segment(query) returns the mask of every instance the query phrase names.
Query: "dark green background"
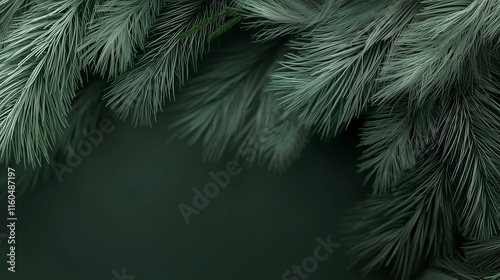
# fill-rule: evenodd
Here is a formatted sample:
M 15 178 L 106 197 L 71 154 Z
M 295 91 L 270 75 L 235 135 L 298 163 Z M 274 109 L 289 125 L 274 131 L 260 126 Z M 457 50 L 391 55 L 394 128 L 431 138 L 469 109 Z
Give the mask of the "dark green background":
M 51 180 L 17 202 L 17 272 L 7 274 L 7 264 L 3 262 L 1 275 L 8 275 L 7 279 L 112 279 L 111 270 L 126 267 L 127 274 L 136 276 L 135 280 L 158 279 L 280 279 L 283 272 L 312 254 L 316 244 L 316 238 L 331 235 L 334 242 L 340 243 L 341 235 L 338 230 L 345 209 L 370 191 L 368 186 L 362 187 L 362 176 L 356 173 L 356 158 L 359 154 L 354 139 L 344 135 L 329 143 L 314 140 L 286 173 L 277 175 L 260 168 L 245 169 L 242 174 L 232 178 L 230 184 L 197 216 L 192 216 L 192 224 L 186 225 L 178 209 L 179 202 L 190 203 L 193 195 L 191 188 L 201 188 L 210 181 L 209 172 L 222 170 L 230 157 L 216 163 L 202 163 L 201 158 L 201 147 L 186 146 L 182 141 L 166 144 L 168 130 L 164 128 L 169 120 L 162 116 L 153 128 L 133 128 L 127 123 L 115 122 L 117 129 L 103 140 L 73 173 L 64 175 L 64 182 L 59 183 L 54 175 Z M 356 271 L 346 272 L 345 246 L 341 246 L 312 274 L 310 279 L 360 279 Z M 3 261 L 6 257 L 7 245 L 4 240 L 0 245 Z

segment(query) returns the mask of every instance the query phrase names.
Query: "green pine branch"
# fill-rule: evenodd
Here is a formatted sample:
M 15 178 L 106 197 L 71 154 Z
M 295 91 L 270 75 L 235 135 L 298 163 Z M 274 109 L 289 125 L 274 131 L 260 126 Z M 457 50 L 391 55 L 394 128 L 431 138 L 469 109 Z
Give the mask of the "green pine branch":
M 76 95 L 72 102 L 72 108 L 68 115 L 68 126 L 64 131 L 61 139 L 55 144 L 54 148 L 49 155 L 50 162 L 42 162 L 41 166 L 33 167 L 24 167 L 21 165 L 9 163 L 8 166 L 16 169 L 16 175 L 18 179 L 16 186 L 16 196 L 21 197 L 27 193 L 31 193 L 40 184 L 49 180 L 55 174 L 55 170 L 52 164 L 55 162 L 65 164 L 70 150 L 77 151 L 80 142 L 85 139 L 84 130 L 91 131 L 97 128 L 102 118 L 106 116 L 105 104 L 102 100 L 102 94 L 105 88 L 105 83 L 101 81 L 93 80 L 76 93 Z M 7 182 L 3 181 L 0 185 L 0 202 L 5 197 L 7 189 Z
M 85 20 L 83 16 L 90 2 L 76 0 L 66 1 L 51 0 L 42 2 L 36 2 L 16 22 L 3 41 L 4 47 L 0 52 L 0 160 L 9 161 L 11 157 L 18 163 L 23 162 L 34 166 L 41 163 L 42 158 L 49 160 L 49 152 L 61 136 L 64 129 L 67 125 L 66 117 L 69 111 L 74 92 L 81 82 L 79 59 L 77 48 L 85 32 Z
M 302 124 L 309 127 L 314 125 L 323 136 L 336 135 L 346 127 L 352 119 L 358 117 L 365 112 L 373 93 L 378 89 L 377 79 L 379 71 L 391 45 L 389 39 L 399 34 L 417 12 L 419 7 L 418 3 L 404 5 L 399 2 L 368 1 L 364 2 L 355 2 L 331 9 L 331 20 L 317 26 L 313 29 L 294 40 L 290 45 L 296 52 L 287 55 L 287 60 L 283 61 L 282 66 L 272 76 L 270 87 L 275 93 L 279 104 L 288 112 L 293 112 L 297 113 Z
M 139 50 L 144 50 L 147 36 L 150 29 L 164 5 L 164 0 L 109 0 L 95 7 L 93 19 L 88 25 L 89 31 L 84 41 L 79 48 L 83 51 L 83 67 L 92 66 L 93 71 L 99 74 L 103 78 L 107 77 L 114 78 L 119 74 L 124 72 L 133 64 L 135 56 Z
M 477 270 L 481 271 L 490 275 L 496 274 L 500 274 L 500 258 L 497 257 L 500 256 L 500 235 L 496 235 L 485 241 L 481 241 L 475 240 L 466 242 L 462 248 L 465 254 L 465 259 L 474 266 Z
M 265 86 L 268 80 L 266 75 L 276 67 L 275 54 L 283 46 L 284 40 L 263 44 L 252 44 L 248 42 L 233 42 L 228 46 L 217 51 L 214 57 L 206 61 L 207 67 L 201 70 L 199 74 L 189 81 L 185 88 L 181 91 L 180 100 L 172 106 L 172 110 L 179 116 L 170 124 L 174 131 L 173 138 L 178 138 L 190 137 L 189 144 L 200 140 L 205 148 L 204 159 L 212 160 L 220 158 L 225 151 L 239 144 L 234 142 L 244 141 L 246 137 L 245 128 L 254 113 L 252 108 L 258 105 Z
M 194 65 L 207 49 L 206 36 L 214 31 L 221 22 L 212 23 L 207 28 L 197 31 L 196 36 L 191 36 L 183 40 L 177 40 L 178 36 L 207 18 L 224 10 L 229 5 L 224 1 L 202 1 L 196 0 L 184 1 L 179 0 L 168 2 L 166 6 L 153 25 L 150 38 L 146 44 L 145 53 L 139 56 L 133 68 L 118 76 L 113 83 L 111 90 L 104 96 L 110 106 L 121 120 L 130 117 L 135 125 L 144 125 L 151 124 L 151 120 L 162 107 L 167 99 L 172 99 L 175 87 L 183 84 L 187 77 L 189 66 Z
M 207 18 L 201 21 L 186 31 L 178 35 L 176 39 L 180 40 L 185 39 L 208 27 L 212 24 L 216 23 L 222 19 L 226 20 L 227 17 L 234 16 L 234 17 L 227 21 L 216 29 L 213 33 L 208 36 L 207 42 L 210 42 L 217 37 L 226 32 L 232 27 L 241 21 L 244 17 L 244 13 L 238 10 L 233 7 L 227 7 L 222 11 Z
M 241 133 L 234 137 L 234 142 L 239 143 L 238 150 L 238 157 L 244 159 L 250 166 L 255 162 L 262 166 L 267 165 L 269 170 L 276 172 L 283 172 L 289 167 L 294 160 L 298 158 L 313 134 L 311 129 L 307 128 L 300 124 L 297 115 L 284 112 L 277 104 L 276 100 L 273 94 L 267 91 L 265 87 L 258 98 L 258 107 L 251 115 Z
M 365 183 L 371 180 L 374 194 L 385 194 L 391 192 L 402 180 L 406 174 L 407 170 L 414 168 L 418 157 L 421 155 L 426 144 L 430 142 L 436 133 L 438 128 L 439 122 L 443 109 L 438 105 L 430 106 L 416 110 L 408 110 L 409 105 L 405 99 L 404 101 L 393 104 L 384 104 L 373 109 L 364 125 L 362 129 L 360 146 L 365 147 L 359 166 L 360 172 L 368 172 Z
M 314 1 L 292 0 L 274 0 L 270 1 L 248 0 L 235 0 L 237 8 L 244 12 L 245 19 L 249 20 L 245 24 L 247 28 L 256 30 L 253 36 L 257 41 L 266 41 L 290 35 L 297 35 L 303 32 L 307 33 L 313 28 L 329 21 L 331 12 L 340 6 L 342 1 L 325 1 L 321 4 Z
M 227 21 L 216 29 L 208 36 L 207 41 L 209 43 L 232 28 L 234 26 L 241 22 L 245 16 L 243 15 L 237 15 Z
M 456 197 L 461 210 L 460 215 L 462 219 L 462 233 L 465 237 L 480 240 L 486 240 L 499 232 L 500 228 L 500 113 L 500 89 L 498 85 L 500 80 L 483 76 L 476 85 L 464 88 L 457 88 L 454 98 L 450 100 L 450 108 L 444 133 L 446 137 L 442 140 L 445 146 L 445 155 L 442 160 L 451 164 L 455 167 L 450 182 L 456 185 Z
M 454 0 L 431 0 L 423 2 L 424 6 L 419 12 L 415 18 L 398 38 L 383 68 L 380 80 L 387 84 L 375 94 L 374 99 L 381 102 L 404 97 L 410 92 L 410 98 L 416 101 L 415 107 L 423 107 L 437 99 L 449 88 L 455 83 L 474 79 L 478 76 L 480 63 L 476 58 L 484 41 L 494 36 L 500 29 L 497 25 L 494 29 L 490 26 L 491 20 L 500 17 L 499 1 L 462 0 L 458 1 Z
M 366 274 L 383 266 L 389 266 L 393 275 L 398 279 L 412 279 L 432 260 L 454 253 L 456 249 L 455 245 L 457 226 L 449 182 L 450 175 L 445 163 L 440 160 L 443 151 L 436 139 L 428 144 L 419 158 L 414 168 L 410 169 L 393 193 L 382 195 L 375 195 L 353 207 L 348 214 L 344 228 L 347 244 L 349 244 L 348 253 L 352 260 L 352 265 L 362 262 L 362 272 Z
M 2 44 L 2 40 L 4 39 L 8 32 L 11 28 L 15 18 L 19 17 L 24 12 L 29 1 L 25 0 L 0 0 L 0 49 Z

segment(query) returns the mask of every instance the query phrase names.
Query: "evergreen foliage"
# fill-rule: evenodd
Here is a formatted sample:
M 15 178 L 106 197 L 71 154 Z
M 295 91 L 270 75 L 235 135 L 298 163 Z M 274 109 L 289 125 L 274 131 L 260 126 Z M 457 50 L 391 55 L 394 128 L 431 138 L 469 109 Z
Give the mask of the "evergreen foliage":
M 76 151 L 81 140 L 85 139 L 83 131 L 90 131 L 98 128 L 99 123 L 103 117 L 112 117 L 110 112 L 105 108 L 105 103 L 102 99 L 102 91 L 107 87 L 105 83 L 95 80 L 88 86 L 86 86 L 77 92 L 72 102 L 72 108 L 67 117 L 68 125 L 64 130 L 62 137 L 50 152 L 49 156 L 50 162 L 42 162 L 40 166 L 36 167 L 25 166 L 13 164 L 9 164 L 9 167 L 15 168 L 17 177 L 16 186 L 16 195 L 20 197 L 28 192 L 32 192 L 37 184 L 48 180 L 54 172 L 54 168 L 52 164 L 56 162 L 64 164 L 71 150 Z M 0 185 L 0 201 L 7 193 L 7 182 L 3 181 Z M 2 170 L 7 169 L 2 166 Z
M 21 185 L 30 187 L 50 172 L 50 162 L 65 155 L 64 148 L 76 145 L 81 129 L 94 127 L 99 117 L 109 111 L 118 119 L 129 119 L 135 125 L 150 125 L 167 101 L 175 101 L 165 107 L 177 115 L 171 120 L 172 138 L 188 138 L 190 143 L 202 142 L 205 160 L 217 160 L 228 152 L 278 171 L 283 170 L 297 158 L 312 135 L 318 134 L 325 139 L 339 135 L 356 117 L 364 120 L 360 145 L 365 149 L 358 168 L 366 175 L 366 183 L 373 184 L 373 194 L 349 210 L 344 228 L 353 265 L 360 264 L 365 274 L 388 265 L 396 279 L 499 280 L 500 273 L 500 0 L 267 0 L 91 0 L 0 0 L 0 161 L 30 165 Z M 75 93 L 82 87 L 84 76 L 95 74 L 107 79 L 111 85 L 103 96 Z M 252 35 L 251 40 L 233 40 L 227 45 L 215 46 L 222 33 L 232 37 L 239 28 Z M 197 69 L 197 62 L 214 48 L 204 67 Z
M 4 46 L 0 53 L 0 159 L 8 159 L 12 154 L 16 162 L 23 161 L 32 165 L 40 164 L 42 158 L 49 160 L 49 152 L 61 136 L 63 130 L 67 125 L 66 119 L 74 93 L 82 81 L 78 45 L 85 33 L 85 22 L 89 16 L 88 9 L 93 5 L 93 1 L 81 1 L 77 0 L 65 1 L 50 0 L 48 1 L 37 1 L 24 13 L 16 19 L 3 41 Z
M 222 20 L 214 21 L 203 29 L 196 32 L 184 40 L 178 40 L 177 37 L 210 16 L 222 12 L 227 6 L 227 1 L 207 1 L 193 0 L 187 1 L 179 0 L 177 1 L 169 1 L 165 10 L 161 12 L 152 27 L 151 37 L 147 42 L 145 52 L 138 56 L 133 68 L 117 77 L 112 83 L 112 87 L 105 97 L 108 106 L 117 113 L 118 118 L 124 118 L 130 117 L 133 123 L 143 125 L 151 124 L 151 118 L 155 116 L 167 99 L 173 99 L 174 90 L 177 85 L 182 85 L 187 77 L 189 65 L 193 65 L 206 50 L 207 46 L 206 37 L 222 24 Z
M 114 78 L 119 74 L 125 72 L 132 64 L 135 56 L 138 50 L 144 50 L 145 46 L 145 42 L 148 32 L 164 4 L 162 0 L 117 0 L 113 1 L 107 1 L 96 6 L 92 20 L 87 25 L 89 31 L 79 48 L 84 50 L 83 57 L 84 62 L 83 67 L 93 63 L 92 68 L 103 77 L 109 77 Z
M 23 13 L 25 9 L 25 5 L 27 1 L 20 0 L 18 1 L 8 0 L 0 1 L 0 46 L 1 46 L 4 38 L 11 27 L 13 22 L 13 19 L 17 17 Z
M 235 149 L 244 155 L 246 150 L 257 149 L 257 155 L 251 155 L 250 162 L 254 156 L 262 164 L 268 163 L 271 169 L 279 171 L 284 169 L 300 152 L 305 145 L 310 134 L 306 128 L 298 123 L 296 116 L 287 114 L 277 106 L 274 96 L 263 89 L 268 81 L 268 76 L 277 66 L 277 58 L 281 56 L 286 43 L 285 39 L 275 41 L 259 44 L 251 43 L 241 40 L 235 42 L 216 51 L 209 61 L 207 69 L 200 69 L 199 75 L 191 79 L 188 85 L 182 89 L 180 98 L 172 107 L 172 111 L 176 112 L 177 119 L 172 121 L 172 127 L 175 131 L 172 137 L 178 137 L 182 138 L 190 136 L 190 143 L 201 140 L 205 148 L 204 158 L 209 160 L 220 159 L 226 150 Z

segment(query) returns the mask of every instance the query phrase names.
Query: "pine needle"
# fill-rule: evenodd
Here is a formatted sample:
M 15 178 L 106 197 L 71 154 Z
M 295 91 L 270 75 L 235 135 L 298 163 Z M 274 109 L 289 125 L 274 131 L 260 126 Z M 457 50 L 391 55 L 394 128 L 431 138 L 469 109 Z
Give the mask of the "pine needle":
M 267 74 L 276 67 L 275 55 L 283 45 L 284 41 L 281 40 L 263 44 L 252 44 L 247 41 L 233 42 L 229 46 L 219 50 L 214 57 L 206 62 L 207 67 L 201 70 L 200 74 L 189 81 L 185 88 L 181 91 L 180 100 L 172 106 L 172 111 L 178 115 L 171 125 L 175 130 L 171 138 L 181 138 L 190 137 L 189 144 L 201 140 L 204 147 L 204 158 L 208 160 L 219 159 L 226 150 L 235 147 L 234 141 L 243 141 L 246 137 L 244 128 L 254 112 L 254 107 L 259 105 L 261 95 L 268 80 Z
M 461 210 L 460 214 L 462 218 L 462 234 L 466 237 L 471 239 L 486 240 L 499 232 L 500 226 L 500 98 L 499 80 L 483 77 L 474 87 L 457 88 L 455 96 L 450 102 L 449 113 L 446 117 L 447 124 L 443 131 L 443 141 L 445 154 L 442 160 L 451 164 L 455 167 L 449 183 L 455 183 L 457 187 L 455 197 Z
M 37 186 L 48 181 L 50 177 L 54 175 L 54 170 L 51 164 L 56 161 L 62 164 L 66 164 L 69 148 L 77 152 L 79 142 L 84 139 L 83 130 L 89 131 L 98 128 L 99 122 L 106 114 L 104 103 L 101 98 L 105 86 L 105 82 L 94 80 L 78 92 L 72 103 L 72 108 L 67 118 L 69 126 L 65 129 L 61 139 L 57 143 L 49 156 L 51 162 L 42 162 L 41 166 L 33 167 L 25 167 L 11 163 L 9 166 L 16 169 L 17 182 L 16 185 L 16 197 L 21 197 L 27 193 L 33 192 Z M 0 202 L 2 199 L 2 195 L 6 195 L 7 187 L 6 181 L 0 182 Z
M 109 93 L 105 95 L 108 104 L 121 120 L 130 116 L 134 125 L 151 125 L 151 118 L 156 116 L 167 99 L 172 99 L 174 90 L 177 85 L 182 85 L 187 77 L 189 66 L 194 65 L 206 50 L 206 35 L 214 31 L 220 22 L 212 23 L 206 28 L 183 40 L 177 40 L 178 36 L 205 19 L 224 10 L 227 6 L 226 1 L 215 2 L 211 1 L 190 0 L 190 1 L 177 0 L 168 2 L 164 10 L 158 17 L 151 30 L 151 37 L 146 44 L 145 53 L 139 57 L 133 69 L 125 72 L 116 78 Z
M 96 6 L 94 18 L 88 25 L 89 33 L 80 47 L 83 52 L 83 66 L 92 65 L 95 72 L 99 74 L 104 78 L 109 77 L 114 78 L 119 74 L 125 72 L 133 63 L 138 50 L 144 50 L 145 46 L 145 41 L 149 30 L 163 6 L 165 1 L 161 0 L 109 0 L 101 4 Z
M 415 19 L 396 40 L 395 45 L 382 71 L 381 81 L 387 85 L 374 96 L 374 100 L 385 102 L 391 99 L 403 98 L 410 92 L 410 99 L 416 101 L 415 108 L 424 107 L 438 98 L 455 83 L 475 79 L 479 72 L 477 68 L 480 64 L 476 59 L 481 46 L 485 39 L 490 39 L 500 28 L 491 28 L 490 19 L 500 17 L 500 1 L 460 0 L 425 0 L 423 9 L 418 13 Z
M 389 266 L 393 274 L 398 279 L 411 279 L 426 266 L 427 262 L 454 252 L 457 227 L 450 193 L 449 176 L 446 165 L 439 161 L 442 152 L 437 143 L 433 142 L 426 146 L 425 152 L 417 161 L 416 166 L 408 171 L 407 175 L 401 183 L 392 194 L 373 196 L 353 208 L 349 214 L 344 229 L 347 236 L 346 240 L 349 245 L 348 254 L 353 258 L 352 265 L 363 260 L 363 273 L 367 273 L 383 266 Z
M 391 45 L 386 41 L 396 35 L 405 27 L 413 15 L 418 11 L 419 5 L 411 3 L 407 5 L 381 1 L 355 2 L 333 9 L 330 13 L 330 21 L 316 27 L 295 40 L 291 43 L 291 47 L 297 53 L 290 53 L 277 71 L 273 73 L 270 87 L 276 94 L 279 104 L 288 112 L 296 112 L 302 124 L 308 127 L 315 126 L 325 136 L 336 135 L 348 125 L 352 119 L 358 117 L 365 112 L 371 97 L 378 87 L 376 81 L 380 68 Z M 409 15 L 402 18 L 401 14 Z
M 79 61 L 77 47 L 84 34 L 85 28 L 83 14 L 87 6 L 92 3 L 77 0 L 65 1 L 50 0 L 42 2 L 36 2 L 15 24 L 4 40 L 4 47 L 0 52 L 0 159 L 7 162 L 12 155 L 17 163 L 22 162 L 32 165 L 40 164 L 42 157 L 49 161 L 49 153 L 67 125 L 66 119 L 75 90 L 81 82 Z
M 0 47 L 1 49 L 2 42 L 5 37 L 12 26 L 14 19 L 19 16 L 24 12 L 26 8 L 25 6 L 28 1 L 24 0 L 0 0 Z
M 491 274 L 500 272 L 500 258 L 497 256 L 500 256 L 500 234 L 492 237 L 486 241 L 482 242 L 478 241 L 470 241 L 466 242 L 462 249 L 465 253 L 465 258 L 469 263 L 473 264 L 475 268 L 485 273 Z
M 314 27 L 326 22 L 330 19 L 330 13 L 341 5 L 343 1 L 336 0 L 326 1 L 320 4 L 314 1 L 292 0 L 273 0 L 269 1 L 249 0 L 236 0 L 237 7 L 245 13 L 245 25 L 247 29 L 257 29 L 256 33 L 253 37 L 258 41 L 266 41 L 289 35 L 295 35 L 310 31 Z
M 362 136 L 360 145 L 366 148 L 361 159 L 362 163 L 359 166 L 359 172 L 369 171 L 365 184 L 373 177 L 373 194 L 385 194 L 390 192 L 396 185 L 400 183 L 407 171 L 415 166 L 417 159 L 421 154 L 426 144 L 430 142 L 437 131 L 439 120 L 442 114 L 442 108 L 438 105 L 430 106 L 416 110 L 408 110 L 408 105 L 406 100 L 393 105 L 385 104 L 377 107 L 369 114 L 369 118 L 365 123 L 361 136 Z
M 296 114 L 288 114 L 279 107 L 273 94 L 265 87 L 258 98 L 257 104 L 257 109 L 251 114 L 244 127 L 241 133 L 234 137 L 234 142 L 239 143 L 238 150 L 238 157 L 245 159 L 250 166 L 254 161 L 261 165 L 267 165 L 269 170 L 276 172 L 284 172 L 300 154 L 312 136 L 312 130 L 301 125 Z

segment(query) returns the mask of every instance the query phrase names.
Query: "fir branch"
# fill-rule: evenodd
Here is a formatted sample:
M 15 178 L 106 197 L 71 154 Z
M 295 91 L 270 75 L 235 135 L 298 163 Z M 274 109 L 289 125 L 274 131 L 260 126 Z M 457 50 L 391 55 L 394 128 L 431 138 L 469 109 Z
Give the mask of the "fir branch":
M 365 274 L 384 265 L 391 267 L 391 271 L 399 279 L 411 279 L 425 266 L 427 262 L 454 252 L 455 248 L 456 224 L 449 183 L 449 176 L 446 164 L 440 161 L 442 150 L 436 141 L 427 146 L 426 151 L 419 159 L 415 167 L 408 172 L 406 177 L 394 193 L 385 195 L 374 196 L 352 208 L 344 229 L 347 235 L 346 241 L 351 245 L 347 252 L 353 260 L 353 264 L 363 260 L 365 265 L 362 270 Z
M 215 23 L 221 19 L 225 19 L 232 15 L 233 17 L 220 26 L 208 36 L 207 41 L 209 43 L 219 36 L 226 32 L 241 21 L 245 17 L 244 13 L 238 10 L 233 7 L 228 7 L 218 14 L 209 17 L 203 20 L 199 23 L 176 37 L 179 40 L 187 38 L 192 35 L 201 30 L 208 27 L 210 24 Z
M 450 183 L 455 183 L 457 188 L 455 195 L 462 216 L 462 234 L 466 237 L 471 239 L 486 240 L 499 232 L 500 228 L 500 102 L 500 90 L 498 86 L 498 80 L 483 76 L 477 84 L 462 88 L 456 88 L 457 93 L 450 103 L 449 113 L 446 117 L 446 125 L 443 132 L 443 140 L 445 154 L 442 160 L 454 164 L 454 172 L 450 179 Z
M 288 35 L 293 35 L 302 33 L 329 20 L 330 14 L 341 5 L 343 1 L 331 0 L 333 1 L 325 1 L 321 4 L 314 1 L 294 0 L 274 0 L 270 1 L 248 0 L 235 0 L 239 9 L 245 12 L 245 18 L 249 20 L 245 24 L 247 28 L 258 29 L 254 37 L 257 41 L 265 41 Z
M 365 111 L 372 94 L 377 88 L 376 78 L 390 46 L 387 41 L 390 36 L 394 36 L 408 24 L 408 17 L 401 17 L 400 13 L 412 15 L 416 13 L 419 7 L 418 2 L 412 2 L 406 5 L 382 2 L 366 1 L 368 2 L 356 2 L 343 6 L 332 12 L 330 21 L 292 42 L 291 48 L 297 50 L 297 54 L 289 54 L 278 70 L 272 76 L 270 87 L 276 94 L 280 105 L 288 112 L 296 112 L 304 126 L 317 126 L 318 130 L 325 136 L 335 135 L 347 126 L 352 118 L 358 117 Z
M 132 65 L 135 56 L 138 50 L 144 50 L 145 46 L 145 41 L 149 30 L 164 5 L 165 0 L 109 0 L 101 4 L 96 6 L 94 18 L 88 25 L 89 33 L 80 47 L 83 52 L 83 68 L 91 64 L 95 72 L 100 74 L 102 78 L 107 77 L 112 78 L 125 71 Z
M 5 37 L 10 29 L 15 18 L 21 15 L 25 10 L 25 6 L 28 1 L 26 0 L 0 0 L 0 49 L 2 44 L 2 41 Z
M 453 0 L 428 0 L 423 2 L 424 6 L 415 19 L 398 38 L 382 71 L 381 81 L 387 85 L 374 96 L 374 100 L 383 102 L 396 98 L 405 98 L 406 94 L 410 93 L 410 99 L 416 100 L 416 107 L 424 107 L 441 96 L 447 89 L 457 82 L 475 79 L 479 72 L 478 67 L 479 63 L 476 59 L 482 42 L 493 35 L 499 28 L 489 28 L 491 19 L 500 17 L 500 1 L 464 0 L 457 1 Z
M 183 40 L 176 40 L 178 36 L 205 19 L 224 10 L 229 5 L 224 1 L 193 0 L 187 1 L 176 0 L 168 2 L 165 9 L 158 17 L 152 28 L 152 37 L 146 45 L 145 54 L 140 56 L 138 61 L 133 68 L 118 76 L 113 83 L 110 92 L 105 96 L 109 105 L 121 120 L 130 116 L 133 124 L 151 124 L 151 117 L 156 117 L 156 113 L 160 110 L 166 99 L 173 99 L 173 92 L 176 85 L 182 85 L 186 78 L 190 64 L 194 65 L 199 57 L 204 53 L 207 46 L 205 39 L 206 35 L 214 31 L 220 22 L 212 23 L 206 28 L 196 32 L 196 36 L 191 36 Z
M 296 116 L 279 115 L 270 125 L 270 129 L 266 129 L 262 130 L 263 137 L 256 140 L 261 142 L 257 146 L 257 162 L 261 165 L 267 164 L 269 170 L 276 172 L 283 172 L 291 165 L 293 161 L 297 159 L 313 135 L 312 131 L 300 124 Z M 260 135 L 258 134 L 248 134 L 251 135 Z M 275 107 L 277 111 L 280 108 Z M 247 137 L 248 140 L 253 139 Z
M 211 42 L 212 41 L 217 37 L 218 37 L 229 30 L 230 29 L 237 24 L 241 22 L 244 17 L 244 15 L 237 15 L 229 20 L 219 27 L 207 37 L 207 42 Z
M 415 109 L 409 94 L 395 104 L 382 104 L 381 110 L 375 113 L 376 117 L 367 123 L 367 128 L 364 132 L 362 144 L 369 146 L 364 156 L 363 169 L 373 168 L 370 175 L 376 174 L 375 181 L 376 193 L 385 193 L 389 191 L 387 187 L 399 181 L 405 184 L 404 176 L 417 177 L 413 170 L 421 168 L 443 172 L 447 174 L 442 184 L 448 189 L 446 196 L 454 195 L 454 209 L 463 209 L 458 213 L 462 218 L 459 229 L 464 236 L 480 240 L 486 240 L 498 232 L 500 219 L 498 203 L 500 199 L 500 173 L 498 169 L 500 165 L 500 114 L 498 80 L 498 70 L 491 68 L 495 63 L 487 63 L 496 59 L 487 55 L 482 70 L 483 74 L 479 76 L 476 83 L 462 83 L 460 87 L 449 88 L 449 95 L 454 94 L 453 98 L 439 98 L 430 106 Z M 498 271 L 498 267 L 486 272 L 468 275 L 469 268 L 465 267 L 456 279 L 482 279 Z M 430 155 L 425 153 L 423 143 L 435 143 L 436 148 Z M 430 270 L 423 279 L 432 279 L 441 273 Z M 417 157 L 426 158 L 426 163 L 420 167 L 414 163 Z M 491 266 L 495 265 L 492 255 L 485 255 L 481 261 L 487 262 L 489 256 Z M 386 227 L 387 232 L 376 232 L 380 235 L 387 235 L 393 232 Z M 421 188 L 426 185 L 422 183 L 414 183 L 414 188 Z M 397 209 L 405 203 L 390 204 Z M 449 212 L 449 218 L 454 217 L 454 213 Z M 358 253 L 363 248 L 357 245 Z M 436 157 L 436 150 L 442 155 Z M 400 251 L 397 255 L 404 256 Z M 402 190 L 396 189 L 396 194 Z
M 365 111 L 371 93 L 376 88 L 375 77 L 384 56 L 388 45 L 382 44 L 363 52 L 365 46 L 363 40 L 357 41 L 349 46 L 340 42 L 334 43 L 328 43 L 316 40 L 304 46 L 296 41 L 289 46 L 294 49 L 305 49 L 299 55 L 289 54 L 282 64 L 284 66 L 272 74 L 272 79 L 269 88 L 277 97 L 278 102 L 285 111 L 297 113 L 302 124 L 309 127 L 317 126 L 324 136 L 335 134 L 347 126 L 352 118 L 357 117 Z
M 41 158 L 49 159 L 49 150 L 53 148 L 56 141 L 61 137 L 63 130 L 67 125 L 66 117 L 69 111 L 74 91 L 81 82 L 80 69 L 77 46 L 84 35 L 85 28 L 82 14 L 93 1 L 86 2 L 79 0 L 61 1 L 52 0 L 41 2 L 36 2 L 16 23 L 5 39 L 3 48 L 0 52 L 0 159 L 7 162 L 12 155 L 17 163 L 22 162 L 33 165 L 41 163 Z
M 491 274 L 500 272 L 500 258 L 497 257 L 500 256 L 500 235 L 496 235 L 486 241 L 482 242 L 476 240 L 466 242 L 462 248 L 465 254 L 465 259 L 470 263 L 477 269 L 483 272 Z
M 224 9 L 224 10 L 201 21 L 199 23 L 192 27 L 188 30 L 178 35 L 178 36 L 175 38 L 179 40 L 187 38 L 199 31 L 210 26 L 210 24 L 215 23 L 219 20 L 228 16 L 235 13 L 234 8 L 230 7 L 228 7 Z
M 439 105 L 430 106 L 416 110 L 407 110 L 411 106 L 406 99 L 404 101 L 393 104 L 383 104 L 372 111 L 362 130 L 360 145 L 366 147 L 361 158 L 362 162 L 359 166 L 359 172 L 369 171 L 365 181 L 366 184 L 373 177 L 373 194 L 384 194 L 388 193 L 401 182 L 407 171 L 415 166 L 417 158 L 421 155 L 426 144 L 432 141 L 437 132 L 438 124 L 443 113 L 443 108 Z
M 65 162 L 68 155 L 69 148 L 76 151 L 81 140 L 86 137 L 82 134 L 83 130 L 90 131 L 98 127 L 99 122 L 106 113 L 104 103 L 101 98 L 105 87 L 105 83 L 101 81 L 93 80 L 78 92 L 72 103 L 72 108 L 67 118 L 69 126 L 64 131 L 62 138 L 57 143 L 54 148 L 50 153 L 50 162 L 44 162 L 39 166 L 35 168 L 9 164 L 10 167 L 15 167 L 18 179 L 17 184 L 17 197 L 21 197 L 27 193 L 31 193 L 40 184 L 48 181 L 54 171 L 52 164 L 54 161 L 61 162 Z M 2 200 L 7 190 L 7 182 L 3 181 L 0 185 L 0 201 Z
M 250 166 L 254 161 L 261 165 L 268 165 L 268 169 L 275 172 L 283 172 L 300 154 L 312 136 L 312 131 L 300 124 L 297 116 L 293 114 L 288 114 L 278 107 L 274 95 L 270 93 L 264 88 L 258 99 L 258 106 L 254 113 L 252 113 L 244 128 L 234 139 L 235 143 L 240 143 L 238 147 L 238 156 L 245 159 Z
M 486 42 L 494 44 L 494 48 L 498 49 L 500 41 L 500 1 L 496 0 L 489 0 L 492 2 L 488 5 L 483 7 L 490 10 L 485 10 L 486 16 L 483 23 L 484 25 L 483 38 Z
M 252 107 L 258 105 L 259 99 L 268 80 L 267 75 L 276 65 L 274 55 L 284 43 L 281 41 L 262 44 L 252 44 L 248 42 L 234 42 L 229 46 L 218 51 L 217 55 L 207 61 L 207 67 L 202 70 L 199 75 L 190 80 L 186 87 L 181 91 L 180 100 L 172 106 L 172 111 L 179 114 L 170 126 L 176 131 L 172 134 L 172 138 L 178 138 L 190 137 L 189 144 L 201 140 L 204 147 L 204 158 L 210 160 L 219 159 L 226 150 L 240 144 L 233 141 L 246 139 L 245 125 L 253 112 Z

